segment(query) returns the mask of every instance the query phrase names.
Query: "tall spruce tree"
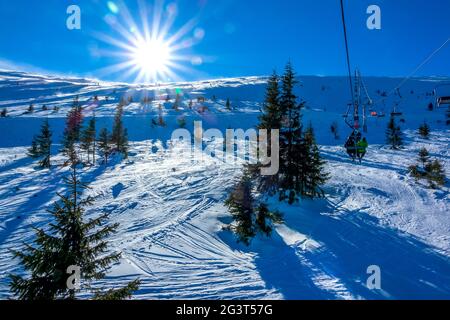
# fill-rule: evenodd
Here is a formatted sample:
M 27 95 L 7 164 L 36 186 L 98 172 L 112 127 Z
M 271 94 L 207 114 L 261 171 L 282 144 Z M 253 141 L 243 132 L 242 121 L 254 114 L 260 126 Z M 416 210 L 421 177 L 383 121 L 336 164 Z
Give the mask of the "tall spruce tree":
M 271 130 L 279 130 L 282 126 L 282 119 L 283 115 L 281 111 L 280 102 L 279 78 L 275 71 L 274 71 L 268 82 L 266 89 L 265 99 L 262 111 L 262 114 L 259 118 L 259 122 L 258 129 L 263 129 L 267 130 L 267 146 L 263 146 L 267 151 L 267 156 L 270 156 L 272 152 L 271 147 Z M 263 166 L 261 163 L 254 165 L 248 165 L 247 170 L 248 172 L 256 182 L 258 190 L 262 192 L 267 192 L 272 195 L 278 188 L 278 182 L 279 174 L 262 176 L 260 175 L 260 171 Z
M 283 113 L 281 109 L 280 102 L 280 97 L 279 78 L 275 70 L 270 78 L 269 78 L 266 90 L 265 99 L 263 107 L 262 114 L 259 118 L 259 129 L 265 129 L 269 130 L 274 129 L 281 129 L 282 123 Z
M 390 119 L 386 132 L 386 143 L 392 147 L 390 148 L 395 150 L 399 149 L 403 144 L 403 137 L 400 126 L 397 125 L 394 118 L 393 115 Z
M 41 127 L 41 131 L 39 135 L 35 136 L 33 139 L 31 148 L 27 151 L 29 156 L 35 159 L 39 159 L 39 166 L 42 168 L 50 168 L 51 165 L 50 160 L 51 156 L 52 134 L 49 124 L 48 119 L 45 119 Z
M 112 151 L 110 141 L 110 137 L 106 128 L 103 128 L 100 132 L 98 140 L 98 148 L 100 156 L 104 159 L 104 164 L 107 164 L 108 162 L 109 157 Z
M 82 126 L 83 118 L 82 113 L 82 109 L 78 102 L 78 98 L 75 98 L 72 108 L 68 113 L 66 119 L 66 125 L 63 133 L 62 146 L 61 152 L 69 159 L 64 163 L 66 164 L 73 163 L 78 161 L 77 156 L 76 145 L 80 140 L 80 134 Z
M 122 117 L 123 119 L 123 107 L 120 103 L 116 111 L 111 137 L 111 142 L 115 145 L 115 151 L 120 153 L 126 158 L 128 155 L 128 142 L 127 131 L 124 127 Z
M 81 146 L 80 144 L 81 149 L 85 151 L 87 154 L 87 162 L 90 163 L 90 155 L 92 154 L 93 163 L 95 163 L 95 155 L 96 147 L 95 149 L 96 133 L 96 122 L 95 115 L 94 117 L 90 119 L 86 128 L 82 131 L 81 136 Z
M 281 187 L 280 200 L 284 200 L 287 196 L 291 204 L 297 200 L 299 195 L 304 192 L 304 172 L 302 172 L 302 162 L 305 158 L 305 149 L 303 136 L 302 119 L 301 110 L 304 106 L 304 102 L 297 104 L 297 97 L 294 93 L 294 87 L 297 83 L 295 73 L 290 61 L 285 68 L 285 72 L 282 78 L 282 87 L 280 101 L 280 105 L 283 116 L 283 126 L 280 132 L 280 172 L 281 176 L 280 187 Z
M 88 187 L 77 179 L 76 164 L 72 164 L 72 173 L 69 178 L 65 179 L 68 189 L 68 195 L 58 194 L 60 201 L 54 203 L 53 208 L 49 210 L 54 219 L 47 230 L 36 229 L 36 238 L 33 245 L 26 244 L 24 250 L 14 251 L 15 258 L 20 258 L 20 262 L 27 272 L 27 276 L 10 275 L 11 279 L 10 285 L 12 293 L 20 299 L 33 300 L 76 299 L 81 290 L 68 286 L 69 267 L 80 267 L 81 285 L 89 290 L 92 281 L 104 278 L 106 272 L 120 257 L 120 253 L 109 253 L 105 238 L 117 231 L 118 224 L 108 224 L 109 214 L 103 213 L 95 218 L 85 219 L 85 209 L 93 203 L 93 198 L 89 196 L 82 199 L 82 192 Z M 109 299 L 129 297 L 139 284 L 139 280 L 135 280 L 124 288 L 103 293 L 94 290 L 95 298 L 102 299 Z
M 305 171 L 305 189 L 303 195 L 308 196 L 312 198 L 317 197 L 324 197 L 324 192 L 322 187 L 329 178 L 329 174 L 325 172 L 324 165 L 325 167 L 325 162 L 320 155 L 319 148 L 316 142 L 314 131 L 311 123 L 306 130 L 305 135 L 305 145 L 306 165 L 303 171 Z

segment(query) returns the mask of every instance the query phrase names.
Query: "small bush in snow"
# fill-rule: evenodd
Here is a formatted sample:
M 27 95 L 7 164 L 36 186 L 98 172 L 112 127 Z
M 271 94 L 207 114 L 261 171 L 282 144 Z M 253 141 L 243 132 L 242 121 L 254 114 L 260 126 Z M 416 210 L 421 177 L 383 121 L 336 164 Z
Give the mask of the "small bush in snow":
M 424 138 L 428 139 L 429 137 L 430 132 L 430 128 L 428 124 L 427 123 L 423 123 L 419 128 L 419 134 Z

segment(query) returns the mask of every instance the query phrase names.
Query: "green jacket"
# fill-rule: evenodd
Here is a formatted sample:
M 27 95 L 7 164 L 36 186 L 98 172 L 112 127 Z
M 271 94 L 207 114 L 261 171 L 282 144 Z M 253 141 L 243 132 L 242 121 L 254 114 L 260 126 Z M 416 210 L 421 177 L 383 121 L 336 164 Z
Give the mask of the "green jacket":
M 357 147 L 359 151 L 360 150 L 365 151 L 366 150 L 368 146 L 368 142 L 366 141 L 361 140 L 357 143 Z

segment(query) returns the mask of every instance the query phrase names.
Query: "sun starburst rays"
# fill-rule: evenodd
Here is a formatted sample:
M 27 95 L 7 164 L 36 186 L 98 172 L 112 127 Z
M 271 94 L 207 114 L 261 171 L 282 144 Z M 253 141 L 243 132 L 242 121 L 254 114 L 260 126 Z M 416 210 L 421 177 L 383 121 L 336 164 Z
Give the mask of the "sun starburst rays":
M 189 33 L 194 31 L 198 22 L 197 18 L 191 19 L 180 28 L 171 33 L 178 11 L 176 4 L 170 4 L 165 7 L 163 0 L 156 0 L 151 13 L 143 0 L 138 2 L 141 24 L 140 28 L 123 1 L 117 4 L 118 14 L 105 20 L 118 36 L 113 36 L 102 33 L 94 33 L 96 38 L 114 48 L 107 50 L 98 49 L 97 53 L 101 56 L 109 56 L 121 61 L 97 71 L 102 76 L 117 74 L 124 80 L 134 78 L 134 83 L 152 83 L 182 80 L 179 72 L 194 72 L 188 65 L 194 57 L 184 52 L 200 42 L 202 37 L 198 37 L 194 32 L 194 36 L 189 36 Z M 204 34 L 203 29 L 200 35 Z

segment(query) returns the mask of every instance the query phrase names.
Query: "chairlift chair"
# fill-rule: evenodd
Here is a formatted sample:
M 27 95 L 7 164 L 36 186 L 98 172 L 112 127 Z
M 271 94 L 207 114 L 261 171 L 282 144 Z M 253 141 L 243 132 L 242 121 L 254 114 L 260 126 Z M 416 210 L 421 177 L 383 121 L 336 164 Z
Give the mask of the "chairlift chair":
M 433 94 L 436 98 L 435 107 L 438 108 L 444 105 L 450 105 L 450 96 L 447 95 L 443 96 L 439 94 L 438 89 L 438 88 L 443 87 L 445 87 L 450 88 L 450 83 L 445 83 L 437 85 L 433 91 Z M 450 89 L 447 89 L 446 92 L 447 94 L 450 90 Z
M 443 105 L 450 105 L 450 96 L 443 96 L 445 97 L 441 97 L 437 98 L 437 101 L 436 106 L 439 107 Z

